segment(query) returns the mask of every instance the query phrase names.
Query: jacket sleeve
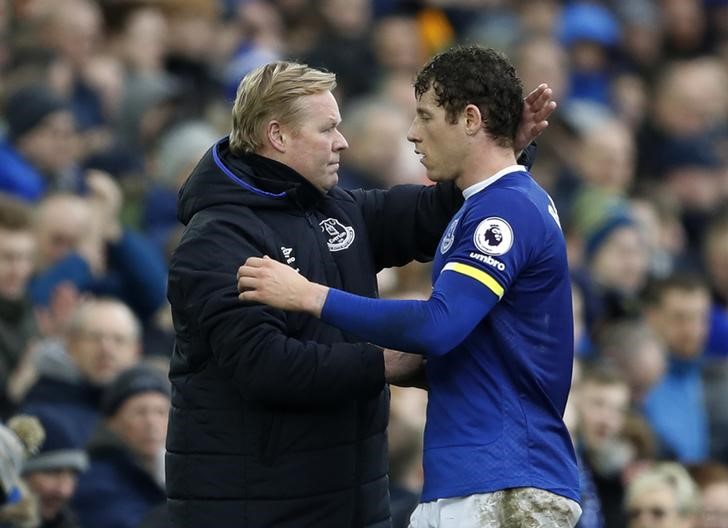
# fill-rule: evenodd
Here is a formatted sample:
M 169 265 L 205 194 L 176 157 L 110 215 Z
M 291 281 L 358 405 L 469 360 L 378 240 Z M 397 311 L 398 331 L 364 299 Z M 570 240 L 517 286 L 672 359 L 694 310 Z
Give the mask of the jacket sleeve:
M 183 340 L 203 339 L 202 353 L 207 354 L 231 380 L 244 398 L 271 404 L 300 406 L 322 404 L 373 397 L 384 388 L 384 361 L 381 348 L 369 344 L 344 342 L 328 344 L 299 340 L 288 336 L 286 312 L 255 303 L 242 303 L 237 297 L 236 273 L 239 266 L 250 256 L 261 256 L 263 251 L 247 237 L 240 236 L 240 230 L 215 228 L 213 232 L 200 232 L 183 241 L 173 259 L 170 271 L 168 295 L 176 317 L 175 328 Z M 209 358 L 196 358 L 203 362 Z
M 431 260 L 441 236 L 451 218 L 463 203 L 462 193 L 451 183 L 430 186 L 402 185 L 393 187 L 389 190 L 353 191 L 352 195 L 360 206 L 365 221 L 377 271 L 387 267 L 404 265 L 415 259 L 422 262 Z

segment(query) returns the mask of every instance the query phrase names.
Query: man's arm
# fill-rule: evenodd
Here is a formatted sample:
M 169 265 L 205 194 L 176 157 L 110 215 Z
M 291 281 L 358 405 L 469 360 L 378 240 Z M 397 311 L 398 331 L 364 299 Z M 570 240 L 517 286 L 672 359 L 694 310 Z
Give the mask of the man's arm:
M 373 397 L 382 390 L 385 380 L 385 365 L 381 348 L 365 343 L 336 343 L 326 344 L 290 338 L 286 313 L 270 307 L 238 302 L 234 280 L 236 267 L 240 259 L 260 253 L 254 244 L 230 230 L 204 231 L 182 241 L 171 264 L 168 293 L 174 314 L 178 340 L 190 342 L 190 354 L 201 354 L 200 357 L 185 357 L 191 368 L 212 361 L 245 398 L 279 405 L 296 406 L 331 404 L 341 401 Z M 191 344 L 195 341 L 203 341 L 198 347 Z
M 437 280 L 431 297 L 427 301 L 374 299 L 351 294 L 310 282 L 287 266 L 266 258 L 253 258 L 240 268 L 238 274 L 238 286 L 241 300 L 260 302 L 286 310 L 307 312 L 357 337 L 387 347 L 430 356 L 439 356 L 447 353 L 463 341 L 499 300 L 499 296 L 480 281 L 491 278 L 463 274 L 457 271 L 444 271 Z

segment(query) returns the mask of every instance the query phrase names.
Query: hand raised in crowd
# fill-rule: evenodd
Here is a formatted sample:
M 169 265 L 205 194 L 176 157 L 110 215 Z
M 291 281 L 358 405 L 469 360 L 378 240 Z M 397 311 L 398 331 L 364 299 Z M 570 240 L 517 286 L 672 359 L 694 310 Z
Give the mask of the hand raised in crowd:
M 118 240 L 122 233 L 120 213 L 123 202 L 123 195 L 120 188 L 111 175 L 103 171 L 95 170 L 88 170 L 86 180 L 89 191 L 89 202 L 100 226 L 103 240 L 112 242 Z
M 522 117 L 516 135 L 514 145 L 514 151 L 519 152 L 526 148 L 539 134 L 548 127 L 548 118 L 557 107 L 557 103 L 551 99 L 552 95 L 552 91 L 547 84 L 542 83 L 527 96 L 524 99 Z
M 71 319 L 77 308 L 83 300 L 83 297 L 74 284 L 68 281 L 64 281 L 57 285 L 53 291 L 48 307 L 41 306 L 35 307 L 35 313 L 41 335 L 61 337 L 65 335 L 67 329 Z

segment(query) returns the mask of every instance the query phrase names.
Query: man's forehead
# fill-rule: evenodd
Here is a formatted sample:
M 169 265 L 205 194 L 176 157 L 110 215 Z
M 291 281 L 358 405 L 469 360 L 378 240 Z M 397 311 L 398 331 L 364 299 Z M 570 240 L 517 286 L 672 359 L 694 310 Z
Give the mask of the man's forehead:
M 424 104 L 431 103 L 436 103 L 436 96 L 434 88 L 431 85 L 426 91 L 416 95 L 416 99 L 418 103 L 422 103 Z
M 331 92 L 329 91 L 303 96 L 301 99 L 301 103 L 304 109 L 309 111 L 309 114 L 334 121 L 338 123 L 341 119 L 339 107 L 335 98 Z

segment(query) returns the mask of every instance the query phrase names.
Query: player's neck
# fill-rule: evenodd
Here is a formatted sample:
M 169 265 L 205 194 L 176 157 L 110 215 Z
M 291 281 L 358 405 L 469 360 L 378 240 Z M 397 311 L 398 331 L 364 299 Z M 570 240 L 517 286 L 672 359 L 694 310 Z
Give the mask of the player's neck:
M 489 148 L 478 150 L 473 149 L 470 156 L 464 161 L 462 174 L 455 181 L 456 185 L 461 191 L 486 179 L 506 168 L 517 164 L 516 158 L 512 149 L 499 147 L 493 145 Z

